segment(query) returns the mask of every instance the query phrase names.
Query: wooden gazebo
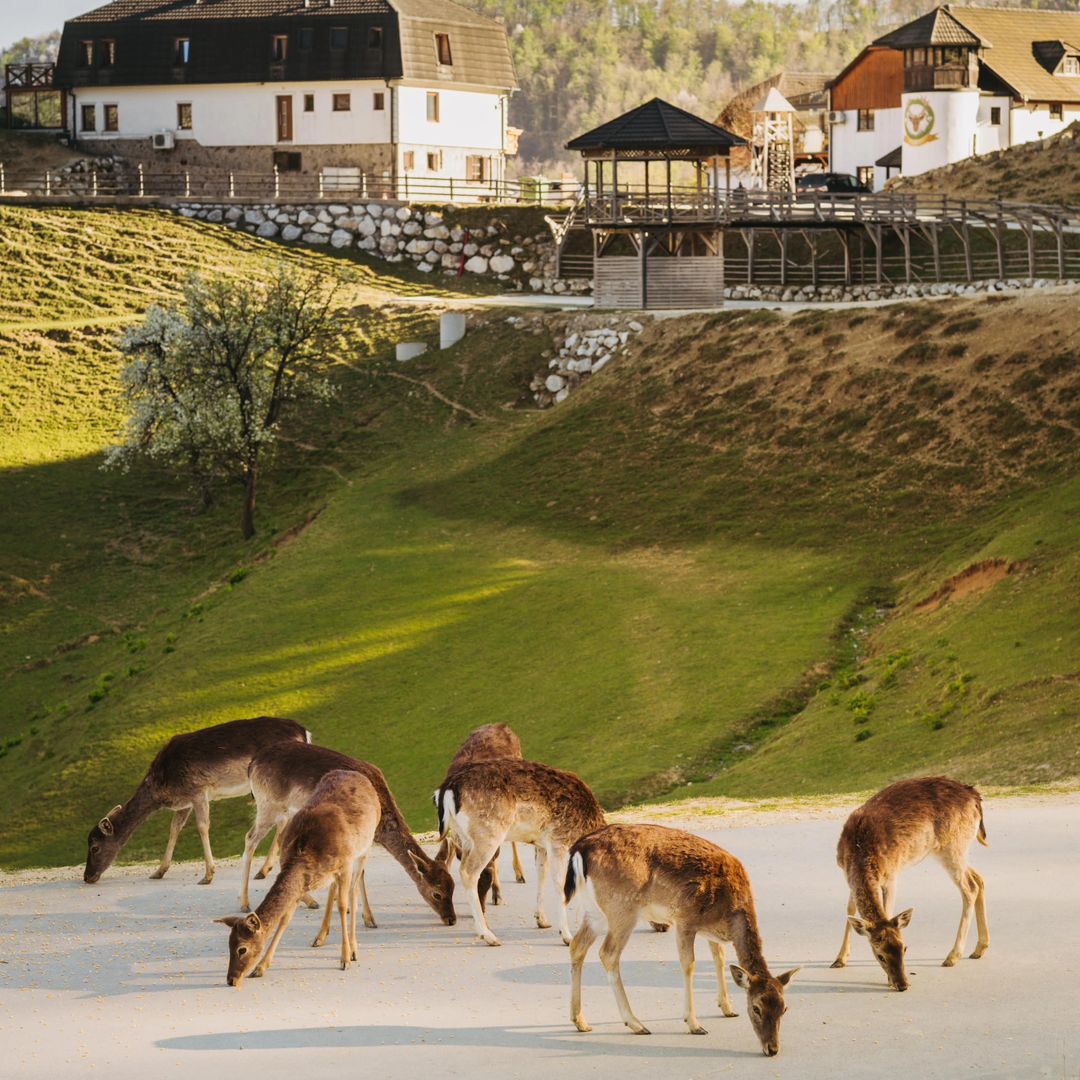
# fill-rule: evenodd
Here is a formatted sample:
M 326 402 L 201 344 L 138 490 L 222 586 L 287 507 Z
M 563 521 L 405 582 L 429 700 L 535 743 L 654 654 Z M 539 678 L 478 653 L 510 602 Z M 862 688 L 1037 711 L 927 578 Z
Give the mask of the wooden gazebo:
M 723 238 L 718 219 L 730 185 L 728 159 L 732 147 L 745 145 L 745 140 L 720 127 L 660 99 L 656 98 L 568 142 L 567 149 L 580 151 L 585 162 L 585 180 L 578 222 L 592 233 L 594 292 L 598 306 L 671 308 L 709 306 L 723 302 Z M 725 163 L 725 185 L 721 188 L 719 166 Z

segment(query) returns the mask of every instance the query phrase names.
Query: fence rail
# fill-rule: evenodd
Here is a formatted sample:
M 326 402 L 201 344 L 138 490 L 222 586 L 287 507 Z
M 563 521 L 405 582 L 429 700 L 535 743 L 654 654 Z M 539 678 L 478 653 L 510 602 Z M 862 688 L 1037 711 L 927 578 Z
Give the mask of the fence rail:
M 338 169 L 304 173 L 281 170 L 254 171 L 148 166 L 144 164 L 96 166 L 92 163 L 77 169 L 29 171 L 0 164 L 0 195 L 10 199 L 43 197 L 91 199 L 100 198 L 190 199 L 212 201 L 253 201 L 298 202 L 346 200 L 384 200 L 410 202 L 539 205 L 555 207 L 571 203 L 578 195 L 577 181 L 485 180 L 417 176 L 406 172 L 396 177 L 354 169 Z

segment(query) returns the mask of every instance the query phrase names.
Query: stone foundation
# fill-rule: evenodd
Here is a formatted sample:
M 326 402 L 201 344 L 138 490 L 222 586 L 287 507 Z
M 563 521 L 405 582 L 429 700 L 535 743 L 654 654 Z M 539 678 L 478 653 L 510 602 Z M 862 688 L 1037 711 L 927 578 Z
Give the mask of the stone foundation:
M 539 210 L 534 213 L 536 224 L 528 229 L 518 208 L 506 216 L 519 223 L 516 227 L 501 218 L 497 210 L 478 212 L 476 208 L 421 206 L 389 202 L 294 205 L 265 203 L 241 207 L 234 204 L 179 200 L 167 205 L 182 216 L 225 225 L 266 239 L 362 251 L 391 263 L 411 262 L 422 272 L 454 277 L 467 274 L 493 277 L 518 291 L 554 293 L 582 293 L 590 291 L 591 281 L 556 279 L 554 242 Z

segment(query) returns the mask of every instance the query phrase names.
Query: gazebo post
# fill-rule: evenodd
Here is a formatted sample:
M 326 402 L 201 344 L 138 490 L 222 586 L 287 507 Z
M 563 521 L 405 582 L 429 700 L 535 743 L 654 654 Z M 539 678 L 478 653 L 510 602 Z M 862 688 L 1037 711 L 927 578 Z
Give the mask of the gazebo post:
M 613 208 L 616 219 L 619 214 L 618 162 L 617 152 L 613 152 L 612 159 L 612 186 Z
M 649 211 L 650 205 L 650 194 L 649 171 L 650 159 L 647 155 L 644 159 L 644 207 L 646 215 Z
M 670 226 L 673 217 L 672 206 L 671 160 L 670 156 L 666 156 L 664 160 L 666 164 L 667 211 L 667 222 Z

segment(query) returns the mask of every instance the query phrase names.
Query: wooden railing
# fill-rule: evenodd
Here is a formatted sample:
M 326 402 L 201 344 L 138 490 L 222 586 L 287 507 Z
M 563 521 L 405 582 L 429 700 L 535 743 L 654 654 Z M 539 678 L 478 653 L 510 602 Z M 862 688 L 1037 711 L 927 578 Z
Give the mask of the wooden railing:
M 276 170 L 252 171 L 173 167 L 153 162 L 101 167 L 89 158 L 78 171 L 17 169 L 0 163 L 0 196 L 94 199 L 139 198 L 160 200 L 251 201 L 295 202 L 379 200 L 426 203 L 493 203 L 558 207 L 571 203 L 578 195 L 578 186 L 553 180 L 542 186 L 530 180 L 475 180 L 404 173 L 396 177 L 357 169 L 306 173 Z
M 22 63 L 20 64 L 6 64 L 4 86 L 5 90 L 16 89 L 50 89 L 54 86 L 55 63 Z

